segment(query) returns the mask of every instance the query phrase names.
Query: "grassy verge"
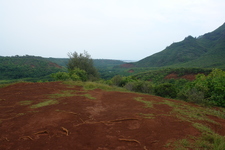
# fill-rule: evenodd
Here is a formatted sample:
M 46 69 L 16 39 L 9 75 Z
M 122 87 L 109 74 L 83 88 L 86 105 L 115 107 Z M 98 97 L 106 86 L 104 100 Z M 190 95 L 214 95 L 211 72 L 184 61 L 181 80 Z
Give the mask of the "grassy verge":
M 38 108 L 50 105 L 56 104 L 60 103 L 56 100 L 46 100 L 37 104 L 31 105 L 30 108 Z
M 73 81 L 64 81 L 63 83 L 70 86 L 82 86 L 84 90 L 88 90 L 101 89 L 107 91 L 116 91 L 129 92 L 124 88 L 122 88 L 114 86 L 110 86 L 106 84 L 94 82 L 89 82 Z
M 170 146 L 174 147 L 175 150 L 185 150 L 189 149 L 198 150 L 224 150 L 225 148 L 225 137 L 218 134 L 214 131 L 208 126 L 202 123 L 198 123 L 202 121 L 207 122 L 208 122 L 219 125 L 220 124 L 216 122 L 208 117 L 209 116 L 215 116 L 219 118 L 224 119 L 225 113 L 225 109 L 223 108 L 216 109 L 204 107 L 198 107 L 196 106 L 194 107 L 190 105 L 183 103 L 176 103 L 168 100 L 164 100 L 164 102 L 159 103 L 162 104 L 166 104 L 173 108 L 171 114 L 175 114 L 178 119 L 192 123 L 192 125 L 202 133 L 200 137 L 197 137 L 189 136 L 183 139 L 181 139 L 171 143 L 168 142 L 165 146 L 166 147 L 170 147 Z
M 134 99 L 139 102 L 140 102 L 144 103 L 146 108 L 152 108 L 153 106 L 152 102 L 150 101 L 143 100 L 143 97 L 135 97 Z

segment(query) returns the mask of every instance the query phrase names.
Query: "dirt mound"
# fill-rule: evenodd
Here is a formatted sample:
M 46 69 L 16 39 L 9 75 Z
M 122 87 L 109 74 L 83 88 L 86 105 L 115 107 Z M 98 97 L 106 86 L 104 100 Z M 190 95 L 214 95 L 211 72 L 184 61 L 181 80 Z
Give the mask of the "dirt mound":
M 130 149 L 135 150 L 155 150 L 172 149 L 172 147 L 165 144 L 190 136 L 198 136 L 201 134 L 199 130 L 193 127 L 192 123 L 188 121 L 184 121 L 178 118 L 173 112 L 173 108 L 167 104 L 169 102 L 183 105 L 184 102 L 179 102 L 155 96 L 121 92 L 105 91 L 99 89 L 87 91 L 80 87 L 76 86 L 70 86 L 57 82 L 50 82 L 48 83 L 19 83 L 0 89 L 0 149 L 21 149 L 26 150 L 30 149 L 35 150 L 75 150 L 126 150 Z M 225 129 L 222 124 L 219 131 Z M 218 117 L 214 120 L 221 121 Z

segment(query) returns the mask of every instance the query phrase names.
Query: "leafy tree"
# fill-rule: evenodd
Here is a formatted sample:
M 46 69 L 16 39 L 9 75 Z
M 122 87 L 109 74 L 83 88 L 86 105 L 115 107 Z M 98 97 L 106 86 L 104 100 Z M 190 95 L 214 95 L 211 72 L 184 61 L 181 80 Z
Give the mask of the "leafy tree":
M 90 55 L 85 51 L 83 52 L 85 53 L 82 53 L 78 54 L 77 52 L 69 53 L 68 54 L 69 58 L 70 58 L 68 62 L 67 67 L 69 71 L 70 72 L 75 69 L 78 68 L 85 71 L 87 74 L 89 80 L 97 79 L 99 78 L 99 74 L 97 70 L 94 66 L 93 64 L 93 60 L 92 60 Z
M 203 74 L 201 74 L 197 75 L 196 80 L 186 85 L 186 86 L 183 91 L 179 94 L 181 98 L 188 101 L 199 102 L 199 100 L 200 100 L 206 104 L 214 105 L 219 106 L 225 107 L 225 72 L 219 69 L 215 69 L 207 76 L 206 76 Z M 193 93 L 195 96 L 197 92 L 197 95 L 202 95 L 200 99 L 193 99 Z

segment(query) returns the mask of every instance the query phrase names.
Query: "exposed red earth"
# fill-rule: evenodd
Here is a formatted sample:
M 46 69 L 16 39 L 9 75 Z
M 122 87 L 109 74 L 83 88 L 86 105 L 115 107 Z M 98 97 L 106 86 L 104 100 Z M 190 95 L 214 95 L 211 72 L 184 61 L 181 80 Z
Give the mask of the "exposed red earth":
M 134 64 L 130 63 L 127 63 L 119 65 L 123 68 L 130 68 L 134 67 Z
M 180 101 L 167 99 L 155 96 L 133 93 L 109 91 L 104 91 L 99 89 L 91 90 L 85 90 L 81 87 L 77 86 L 71 86 L 58 82 L 50 82 L 46 83 L 18 83 L 0 89 L 0 149 L 3 150 L 169 150 L 174 148 L 171 146 L 166 146 L 166 144 L 187 137 L 188 135 L 197 137 L 201 135 L 201 132 L 193 126 L 191 122 L 185 121 L 178 118 L 176 114 L 172 113 L 173 108 L 163 102 L 168 101 L 182 105 L 189 105 L 195 107 L 199 107 L 192 104 Z M 225 135 L 225 121 L 215 116 L 208 116 L 220 125 L 203 121 L 206 124 L 221 135 Z M 38 108 L 39 104 L 45 104 L 46 100 L 50 104 Z M 148 102 L 151 102 L 152 106 L 148 106 Z
M 195 78 L 196 74 L 187 74 L 182 76 L 178 76 L 178 74 L 172 73 L 168 75 L 164 78 L 167 79 L 186 79 L 191 81 L 195 80 L 196 76 Z

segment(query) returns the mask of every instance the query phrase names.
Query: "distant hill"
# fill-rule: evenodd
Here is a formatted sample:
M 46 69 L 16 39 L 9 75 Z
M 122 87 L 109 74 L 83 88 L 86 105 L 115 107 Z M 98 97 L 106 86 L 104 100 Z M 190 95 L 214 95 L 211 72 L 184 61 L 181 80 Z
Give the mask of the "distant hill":
M 57 64 L 54 63 L 46 59 L 41 57 L 33 56 L 25 55 L 27 56 L 20 56 L 4 57 L 0 57 L 0 80 L 20 79 L 23 78 L 42 78 L 52 73 L 54 73 L 60 71 L 64 71 L 65 69 Z
M 93 59 L 93 63 L 95 67 L 99 69 L 99 68 L 103 68 L 114 67 L 114 66 L 123 64 L 126 62 L 119 60 L 103 59 Z M 68 62 L 69 58 L 47 58 L 48 60 L 53 62 L 61 66 L 67 67 L 66 66 Z
M 224 60 L 225 54 L 225 22 L 224 24 L 214 31 L 195 38 L 191 36 L 186 37 L 183 41 L 171 44 L 171 45 L 167 47 L 162 51 L 160 52 L 147 57 L 135 63 L 135 66 L 140 67 L 166 67 L 164 66 L 173 67 L 191 67 L 214 68 L 225 68 L 225 58 Z
M 48 76 L 52 73 L 58 72 L 61 71 L 67 71 L 67 65 L 69 58 L 45 58 L 37 56 L 30 56 L 28 55 L 24 56 L 20 56 L 16 55 L 18 56 L 6 57 L 0 56 L 0 80 L 9 80 L 16 79 L 29 78 L 29 82 L 31 78 L 37 78 L 33 80 L 32 81 L 40 80 L 44 78 L 48 80 L 52 79 Z M 114 66 L 118 66 L 125 63 L 125 62 L 120 60 L 100 59 L 93 59 L 94 66 L 97 68 L 100 73 L 102 77 L 109 76 L 110 74 L 110 78 L 112 76 L 110 70 L 111 72 Z M 108 74 L 106 75 L 102 75 L 103 74 Z

